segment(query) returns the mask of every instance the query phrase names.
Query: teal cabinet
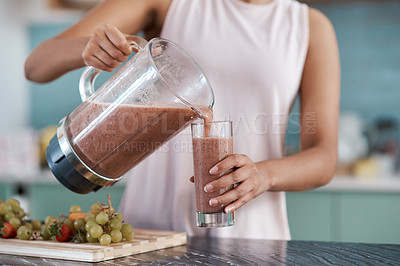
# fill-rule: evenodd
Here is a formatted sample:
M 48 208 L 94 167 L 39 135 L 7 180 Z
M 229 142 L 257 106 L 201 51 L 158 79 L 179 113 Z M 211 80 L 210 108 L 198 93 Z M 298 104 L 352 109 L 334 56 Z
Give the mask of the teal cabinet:
M 1 200 L 5 200 L 13 195 L 15 190 L 16 189 L 14 185 L 8 182 L 0 182 L 0 198 Z
M 293 240 L 343 241 L 348 242 L 389 243 L 400 244 L 400 193 L 392 192 L 350 191 L 345 192 L 339 191 L 322 191 L 316 190 L 307 192 L 292 192 L 286 193 L 289 223 Z
M 331 195 L 328 193 L 315 193 L 294 192 L 290 193 L 286 193 L 287 203 L 287 207 L 290 229 L 291 229 L 292 239 L 301 240 L 331 240 L 331 231 L 332 223 L 331 216 L 332 211 L 331 200 Z
M 341 212 L 340 213 L 339 222 L 341 226 L 341 241 L 391 243 L 400 244 L 400 194 L 396 193 L 355 193 L 353 194 L 347 193 L 342 195 L 341 195 L 339 203 Z

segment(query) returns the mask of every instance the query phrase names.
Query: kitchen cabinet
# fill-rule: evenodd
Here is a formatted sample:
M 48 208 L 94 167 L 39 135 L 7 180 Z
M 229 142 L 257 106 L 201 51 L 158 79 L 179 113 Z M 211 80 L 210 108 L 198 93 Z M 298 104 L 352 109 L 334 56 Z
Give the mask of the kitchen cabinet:
M 313 240 L 317 241 L 332 240 L 331 234 L 332 222 L 331 216 L 332 211 L 331 202 L 331 195 L 324 193 L 320 193 L 316 192 L 312 193 L 308 192 L 294 192 L 290 193 L 286 193 L 287 207 L 288 216 L 292 239 L 303 240 Z
M 400 243 L 400 194 L 388 193 L 390 194 L 374 193 L 357 193 L 353 194 L 345 193 L 340 198 L 340 223 L 340 241 L 372 242 Z
M 352 188 L 348 186 L 340 188 L 329 185 L 325 188 L 304 192 L 294 192 L 286 193 L 289 222 L 293 240 L 311 240 L 349 242 L 390 243 L 400 244 L 400 179 L 397 179 L 392 182 L 388 182 L 386 189 L 379 186 L 380 181 L 375 181 L 377 185 L 372 187 L 373 182 L 367 181 L 372 186 L 368 188 L 362 186 L 364 182 L 355 180 L 353 183 L 360 183 L 360 185 Z
M 0 199 L 4 200 L 12 196 L 15 189 L 14 185 L 12 183 L 8 182 L 0 182 Z

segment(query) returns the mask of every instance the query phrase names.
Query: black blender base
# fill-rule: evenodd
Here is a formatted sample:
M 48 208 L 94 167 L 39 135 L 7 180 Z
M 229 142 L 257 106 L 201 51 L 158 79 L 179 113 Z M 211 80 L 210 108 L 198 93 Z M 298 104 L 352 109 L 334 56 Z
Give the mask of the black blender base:
M 103 187 L 93 183 L 88 180 L 80 174 L 76 170 L 68 160 L 62 151 L 58 141 L 57 134 L 55 134 L 51 140 L 47 148 L 46 153 L 46 159 L 49 167 L 52 172 L 59 182 L 72 191 L 76 193 L 82 194 L 86 194 L 90 192 L 95 192 Z

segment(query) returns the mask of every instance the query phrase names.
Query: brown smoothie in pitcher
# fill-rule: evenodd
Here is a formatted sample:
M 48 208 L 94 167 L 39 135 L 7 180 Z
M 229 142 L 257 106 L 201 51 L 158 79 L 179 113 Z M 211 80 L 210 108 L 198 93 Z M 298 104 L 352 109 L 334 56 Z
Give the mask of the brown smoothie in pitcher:
M 224 212 L 224 205 L 211 207 L 209 204 L 209 200 L 222 194 L 231 189 L 231 187 L 218 191 L 205 193 L 204 188 L 205 185 L 219 178 L 223 174 L 215 175 L 209 174 L 209 171 L 213 166 L 233 152 L 233 137 L 196 137 L 192 139 L 193 145 L 194 172 L 195 176 L 196 202 L 196 211 L 203 213 L 217 213 Z
M 69 117 L 68 132 L 67 133 L 74 151 L 79 157 L 90 169 L 103 176 L 116 179 L 121 176 L 132 168 L 148 155 L 161 146 L 186 126 L 196 114 L 193 110 L 187 107 L 181 107 L 147 106 L 127 104 L 121 104 L 117 106 L 110 104 L 88 101 L 80 105 Z

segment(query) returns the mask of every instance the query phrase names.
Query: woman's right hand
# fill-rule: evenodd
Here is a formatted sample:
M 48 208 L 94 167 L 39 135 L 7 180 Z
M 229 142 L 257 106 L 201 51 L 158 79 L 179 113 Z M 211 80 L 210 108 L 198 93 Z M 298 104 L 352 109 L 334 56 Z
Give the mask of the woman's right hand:
M 128 57 L 132 52 L 132 48 L 130 47 L 129 43 L 126 38 L 126 35 L 113 26 L 108 24 L 104 24 L 95 30 L 92 34 L 82 54 L 83 61 L 86 65 L 95 67 L 95 68 L 106 71 L 111 72 L 116 68 L 120 66 L 121 63 L 126 61 Z

